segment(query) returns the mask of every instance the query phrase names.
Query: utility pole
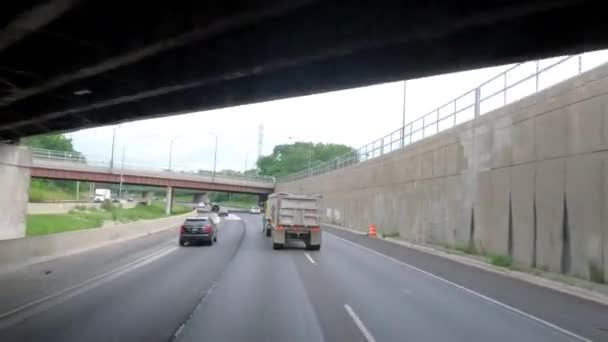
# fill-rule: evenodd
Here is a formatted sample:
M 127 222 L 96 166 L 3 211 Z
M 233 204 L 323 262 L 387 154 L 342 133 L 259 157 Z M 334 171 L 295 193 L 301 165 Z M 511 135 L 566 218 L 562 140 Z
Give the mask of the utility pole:
M 118 198 L 121 199 L 122 197 L 122 191 L 123 181 L 124 169 L 125 151 L 125 146 L 123 146 L 121 168 L 120 180 L 119 187 L 119 193 Z
M 209 133 L 209 134 L 214 136 L 215 138 L 214 159 L 213 174 L 213 178 L 215 177 L 216 173 L 217 152 L 218 144 L 218 135 L 214 133 L 210 132 Z
M 169 160 L 168 165 L 168 170 L 171 171 L 172 165 L 172 153 L 174 141 L 180 137 L 178 136 L 176 136 L 172 138 L 170 142 Z
M 113 168 L 114 160 L 114 155 L 115 141 L 116 131 L 116 127 L 114 127 L 113 130 L 112 140 L 111 151 L 110 168 L 111 169 Z
M 76 201 L 80 200 L 79 199 L 79 195 L 80 181 L 77 181 L 76 184 Z
M 262 124 L 261 123 L 258 127 L 258 144 L 257 148 L 258 148 L 257 152 L 258 156 L 257 157 L 258 160 L 262 157 L 264 129 L 264 125 Z

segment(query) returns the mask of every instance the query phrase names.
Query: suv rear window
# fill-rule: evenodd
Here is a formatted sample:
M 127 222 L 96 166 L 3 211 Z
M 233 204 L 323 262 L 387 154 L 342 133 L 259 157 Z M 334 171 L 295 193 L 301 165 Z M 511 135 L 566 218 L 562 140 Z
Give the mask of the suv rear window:
M 184 224 L 187 228 L 198 227 L 202 227 L 204 226 L 208 223 L 208 219 L 206 218 L 202 218 L 198 219 L 187 219 Z

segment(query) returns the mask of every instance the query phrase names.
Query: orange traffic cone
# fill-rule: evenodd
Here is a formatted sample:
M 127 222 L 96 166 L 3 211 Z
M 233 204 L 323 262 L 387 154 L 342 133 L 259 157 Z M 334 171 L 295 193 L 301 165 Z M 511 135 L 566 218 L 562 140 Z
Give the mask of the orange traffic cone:
M 376 238 L 377 236 L 377 232 L 376 225 L 372 224 L 369 227 L 369 229 L 368 236 L 372 238 Z

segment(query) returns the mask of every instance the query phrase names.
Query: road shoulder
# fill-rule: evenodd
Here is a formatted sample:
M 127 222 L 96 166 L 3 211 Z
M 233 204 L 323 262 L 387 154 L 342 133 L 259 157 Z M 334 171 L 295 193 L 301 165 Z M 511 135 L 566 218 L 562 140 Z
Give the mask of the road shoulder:
M 455 262 L 480 269 L 507 277 L 527 282 L 528 283 L 550 289 L 608 306 L 608 285 L 598 284 L 576 278 L 560 275 L 556 275 L 538 271 L 550 277 L 561 277 L 565 281 L 560 281 L 522 271 L 501 267 L 495 266 L 482 260 L 478 257 L 469 256 L 457 253 L 457 251 L 452 251 L 428 245 L 424 245 L 416 244 L 399 239 L 389 237 L 385 238 L 378 236 L 377 239 L 407 248 L 448 259 Z M 331 224 L 323 224 L 326 226 L 358 235 L 363 236 L 367 235 L 366 233 L 345 227 Z

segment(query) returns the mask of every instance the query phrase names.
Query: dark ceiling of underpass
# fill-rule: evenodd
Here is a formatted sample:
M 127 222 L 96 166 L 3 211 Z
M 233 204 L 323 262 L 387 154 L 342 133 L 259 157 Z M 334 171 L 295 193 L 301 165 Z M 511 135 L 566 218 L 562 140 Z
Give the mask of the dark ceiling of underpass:
M 602 1 L 555 0 L 499 1 L 371 1 L 257 0 L 177 1 L 160 3 L 148 1 L 39 0 L 35 1 L 7 1 L 0 12 L 0 140 L 12 140 L 29 135 L 97 126 L 150 117 L 243 104 L 437 74 L 544 57 L 594 50 L 608 46 L 608 22 L 602 14 Z

